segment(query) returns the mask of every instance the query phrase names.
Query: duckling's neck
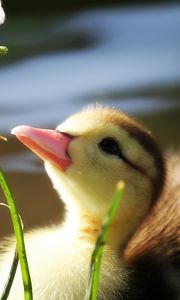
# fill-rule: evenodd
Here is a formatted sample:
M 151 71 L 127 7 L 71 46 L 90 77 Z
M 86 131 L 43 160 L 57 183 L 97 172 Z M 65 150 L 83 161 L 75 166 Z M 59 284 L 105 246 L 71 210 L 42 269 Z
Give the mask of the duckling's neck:
M 84 296 L 80 295 L 76 288 L 81 285 L 82 289 L 86 290 L 88 281 L 91 256 L 99 233 L 101 229 L 102 219 L 98 216 L 92 215 L 86 212 L 82 212 L 78 215 L 73 211 L 68 211 L 66 214 L 66 218 L 63 226 L 60 231 L 63 235 L 63 241 L 65 244 L 64 248 L 62 244 L 62 239 L 60 245 L 64 250 L 65 258 L 61 256 L 62 261 L 66 261 L 68 255 L 68 261 L 71 262 L 70 271 L 69 268 L 67 274 L 73 274 L 76 269 L 76 276 L 72 276 L 75 283 L 74 295 L 79 294 L 72 299 L 84 300 Z M 99 299 L 103 299 L 105 300 L 110 299 L 114 300 L 120 297 L 119 293 L 126 288 L 128 277 L 128 272 L 126 269 L 126 265 L 118 250 L 118 239 L 116 244 L 116 239 L 112 237 L 108 241 L 104 248 L 102 260 L 100 281 L 99 294 Z M 68 280 L 66 276 L 60 281 L 66 283 L 72 281 L 68 275 Z M 68 249 L 74 249 L 70 252 Z
M 110 204 L 106 199 L 102 199 L 101 194 L 98 198 L 94 199 L 95 193 L 89 193 L 85 194 L 83 189 L 81 189 L 64 175 L 63 173 L 59 173 L 57 169 L 47 163 L 45 164 L 46 170 L 65 205 L 66 209 L 64 228 L 70 238 L 78 240 L 90 241 L 95 244 L 108 210 Z M 142 184 L 142 180 L 141 176 L 138 183 L 145 185 L 145 192 L 139 195 L 138 199 L 134 198 L 136 194 L 135 189 L 141 188 L 138 185 L 125 191 L 121 204 L 114 221 L 110 228 L 108 236 L 107 244 L 116 254 L 119 250 L 123 251 L 127 243 L 138 227 L 149 210 L 150 203 L 149 194 L 151 194 L 151 184 L 145 180 Z M 147 193 L 147 200 L 144 194 Z M 104 197 L 107 198 L 105 193 Z
M 86 211 L 75 212 L 74 210 L 67 211 L 65 221 L 65 228 L 71 232 L 72 237 L 80 241 L 84 241 L 85 242 L 87 241 L 92 243 L 95 244 L 99 235 L 104 219 L 105 218 L 100 215 L 96 215 Z M 129 236 L 127 232 L 127 231 L 124 230 L 124 225 L 120 221 L 119 217 L 116 217 L 112 225 L 111 226 L 109 231 L 107 243 L 108 247 L 112 249 L 113 251 L 119 255 L 119 250 L 123 248 L 126 241 Z

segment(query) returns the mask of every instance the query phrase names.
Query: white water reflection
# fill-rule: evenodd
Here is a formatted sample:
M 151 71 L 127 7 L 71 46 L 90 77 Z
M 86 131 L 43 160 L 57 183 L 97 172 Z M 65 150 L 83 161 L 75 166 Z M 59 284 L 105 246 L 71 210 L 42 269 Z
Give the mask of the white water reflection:
M 153 101 L 143 98 L 115 101 L 106 97 L 109 92 L 115 90 L 122 91 L 140 90 L 144 87 L 155 87 L 159 85 L 169 85 L 178 84 L 180 77 L 180 5 L 138 9 L 113 9 L 85 12 L 71 18 L 63 24 L 56 21 L 50 31 L 81 30 L 95 36 L 99 39 L 99 43 L 91 48 L 62 53 L 42 55 L 0 68 L 0 123 L 1 133 L 7 133 L 12 127 L 23 123 L 46 127 L 50 125 L 54 126 L 65 117 L 87 103 L 97 101 L 101 93 L 105 95 L 105 103 L 110 102 L 130 113 L 149 112 L 158 109 L 166 109 L 178 107 L 180 103 L 164 101 L 160 98 Z

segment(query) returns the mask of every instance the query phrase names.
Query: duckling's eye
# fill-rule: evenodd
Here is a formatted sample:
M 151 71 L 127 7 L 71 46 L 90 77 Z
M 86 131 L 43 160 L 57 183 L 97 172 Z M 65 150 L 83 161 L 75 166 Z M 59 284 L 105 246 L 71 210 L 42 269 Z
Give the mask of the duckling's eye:
M 113 138 L 109 137 L 108 138 L 104 138 L 99 144 L 99 148 L 104 152 L 108 154 L 113 155 L 120 156 L 121 152 L 117 143 Z

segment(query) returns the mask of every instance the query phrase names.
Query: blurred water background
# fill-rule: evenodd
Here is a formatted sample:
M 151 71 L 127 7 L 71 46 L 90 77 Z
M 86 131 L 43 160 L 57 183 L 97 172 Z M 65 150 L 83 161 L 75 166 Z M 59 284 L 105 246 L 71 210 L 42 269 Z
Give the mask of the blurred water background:
M 57 221 L 62 214 L 62 207 L 55 192 L 51 189 L 51 184 L 43 171 L 43 164 L 14 138 L 10 136 L 10 131 L 14 126 L 25 124 L 40 127 L 53 128 L 70 114 L 89 104 L 100 103 L 117 107 L 137 118 L 154 133 L 163 149 L 170 147 L 174 148 L 178 147 L 180 140 L 179 134 L 180 116 L 180 3 L 171 1 L 164 3 L 131 5 L 111 5 L 93 5 L 89 8 L 81 7 L 80 3 L 77 10 L 67 8 L 63 10 L 52 9 L 43 11 L 33 9 L 14 12 L 11 6 L 7 1 L 7 21 L 0 29 L 0 44 L 9 47 L 9 54 L 0 58 L 0 134 L 8 136 L 8 142 L 0 144 L 0 164 L 6 172 L 16 198 L 20 212 L 23 217 L 26 228 Z M 0 219 L 0 235 L 11 231 L 7 210 L 3 207 Z

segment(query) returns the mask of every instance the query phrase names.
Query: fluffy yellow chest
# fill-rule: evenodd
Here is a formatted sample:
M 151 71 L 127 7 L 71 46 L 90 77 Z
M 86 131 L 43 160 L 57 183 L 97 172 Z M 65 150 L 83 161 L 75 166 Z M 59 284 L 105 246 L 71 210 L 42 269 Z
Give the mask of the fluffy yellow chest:
M 77 239 L 67 231 L 59 228 L 56 230 L 53 229 L 43 230 L 31 233 L 26 236 L 26 245 L 33 286 L 34 300 L 83 300 L 84 298 L 89 276 L 89 268 L 91 255 L 94 248 L 94 244 L 92 241 Z M 118 256 L 110 248 L 105 247 L 101 272 L 99 298 L 105 300 L 116 299 L 118 291 L 125 287 L 126 276 L 124 268 Z M 23 290 L 19 269 L 10 295 L 9 300 L 23 299 Z M 5 274 L 9 266 L 1 264 L 2 269 Z M 4 259 L 9 262 L 10 253 L 7 253 Z M 4 275 L 0 282 L 3 283 L 6 276 Z

